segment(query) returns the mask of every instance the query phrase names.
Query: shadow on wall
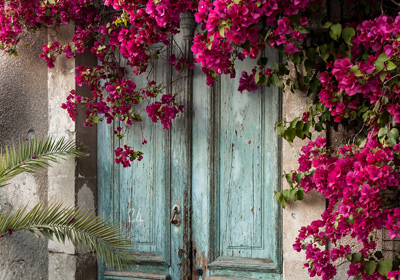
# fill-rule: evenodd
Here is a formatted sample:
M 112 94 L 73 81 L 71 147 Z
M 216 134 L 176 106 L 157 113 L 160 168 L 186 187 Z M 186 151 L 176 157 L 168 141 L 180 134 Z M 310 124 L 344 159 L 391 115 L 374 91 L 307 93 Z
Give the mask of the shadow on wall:
M 0 146 L 9 145 L 13 139 L 36 136 L 41 137 L 47 135 L 48 128 L 47 83 L 47 65 L 37 56 L 41 51 L 42 45 L 47 43 L 47 32 L 40 32 L 32 35 L 27 35 L 27 41 L 34 43 L 25 49 L 23 41 L 19 46 L 19 57 L 14 57 L 7 54 L 0 54 Z M 48 262 L 47 241 L 36 237 L 28 232 L 20 232 L 10 237 L 0 239 L 0 280 L 39 279 L 48 279 Z M 33 205 L 40 200 L 47 201 L 47 172 L 41 172 L 36 175 L 22 175 L 18 181 L 14 180 L 8 187 L 0 189 L 0 205 L 2 210 L 27 204 Z

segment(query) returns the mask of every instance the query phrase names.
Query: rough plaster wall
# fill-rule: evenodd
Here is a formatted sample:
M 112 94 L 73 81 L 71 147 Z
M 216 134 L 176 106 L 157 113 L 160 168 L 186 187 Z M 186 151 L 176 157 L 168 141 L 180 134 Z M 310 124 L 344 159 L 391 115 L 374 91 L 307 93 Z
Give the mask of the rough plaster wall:
M 48 71 L 48 92 L 49 104 L 48 108 L 49 114 L 49 134 L 57 138 L 64 137 L 70 140 L 76 140 L 75 124 L 60 106 L 66 99 L 70 91 L 75 88 L 75 61 L 71 59 L 67 60 L 63 55 L 58 58 L 54 68 Z M 75 206 L 75 168 L 76 164 L 75 159 L 72 158 L 59 165 L 54 166 L 48 169 L 48 179 L 49 183 L 48 196 L 49 201 L 54 201 L 61 202 L 66 206 Z M 56 241 L 49 241 L 49 280 L 54 280 L 63 279 L 74 280 L 76 271 L 76 262 L 75 249 L 71 242 L 67 241 L 63 244 Z M 49 42 L 56 41 L 64 43 L 72 39 L 74 32 L 74 25 L 68 25 L 54 31 L 49 31 Z
M 8 145 L 18 138 L 26 138 L 36 136 L 41 137 L 47 135 L 48 126 L 47 119 L 47 66 L 38 56 L 41 51 L 41 46 L 47 42 L 47 31 L 27 36 L 25 41 L 33 43 L 29 48 L 22 48 L 25 42 L 21 42 L 18 57 L 11 57 L 4 54 L 0 54 L 0 98 L 1 102 L 0 111 L 1 124 L 0 129 L 0 146 Z M 5 280 L 34 279 L 47 279 L 47 240 L 36 237 L 29 232 L 18 232 L 10 236 L 0 239 L 0 279 Z M 46 171 L 36 174 L 22 174 L 11 181 L 10 185 L 0 190 L 0 206 L 2 210 L 28 205 L 30 208 L 39 201 L 47 201 L 47 180 Z
M 319 194 L 313 192 L 305 195 L 304 201 L 289 202 L 283 212 L 283 257 L 284 261 L 283 274 L 283 280 L 303 280 L 310 278 L 306 269 L 303 268 L 305 260 L 305 253 L 297 253 L 292 246 L 300 228 L 309 224 L 314 220 L 319 219 L 325 208 L 325 199 Z M 290 120 L 302 115 L 306 107 L 306 96 L 300 92 L 293 94 L 289 91 L 283 93 L 283 118 Z M 282 149 L 282 172 L 287 173 L 298 168 L 298 164 L 297 160 L 302 146 L 306 144 L 308 140 L 301 141 L 297 138 L 291 146 L 287 141 L 283 140 Z M 283 179 L 283 189 L 289 188 L 287 182 Z M 320 279 L 317 276 L 312 279 Z
M 58 137 L 65 137 L 71 140 L 75 140 L 90 155 L 82 159 L 64 161 L 62 165 L 55 166 L 48 170 L 49 189 L 48 196 L 50 201 L 60 201 L 69 206 L 79 205 L 84 209 L 96 209 L 97 193 L 96 166 L 97 162 L 96 151 L 96 127 L 88 128 L 83 126 L 85 112 L 80 109 L 76 122 L 72 121 L 66 111 L 60 108 L 61 104 L 65 101 L 71 89 L 75 89 L 79 95 L 90 95 L 88 88 L 75 87 L 75 65 L 79 64 L 91 66 L 96 65 L 96 58 L 89 54 L 79 55 L 75 60 L 59 57 L 54 68 L 48 71 L 49 107 L 49 134 Z M 97 268 L 95 260 L 89 252 L 77 252 L 70 242 L 64 244 L 50 241 L 49 246 L 49 280 L 67 279 L 72 280 L 95 280 Z M 74 33 L 74 25 L 69 25 L 61 28 L 55 32 L 49 32 L 49 41 L 57 40 L 61 43 L 71 40 Z

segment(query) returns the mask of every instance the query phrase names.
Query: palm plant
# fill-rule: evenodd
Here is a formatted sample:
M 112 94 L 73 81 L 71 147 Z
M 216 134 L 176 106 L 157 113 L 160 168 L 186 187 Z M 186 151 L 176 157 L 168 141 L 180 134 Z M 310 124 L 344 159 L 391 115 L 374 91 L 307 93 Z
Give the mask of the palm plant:
M 51 240 L 55 236 L 57 240 L 64 243 L 66 239 L 70 241 L 78 248 L 86 247 L 94 254 L 98 261 L 104 262 L 109 268 L 121 270 L 133 265 L 133 246 L 119 226 L 100 216 L 92 217 L 93 211 L 83 211 L 79 206 L 64 207 L 58 203 L 49 204 L 39 203 L 29 211 L 24 207 L 14 211 L 10 210 L 3 212 L 0 216 L 0 237 L 8 235 L 20 230 L 28 230 L 35 234 L 40 233 Z M 70 156 L 80 157 L 86 155 L 73 141 L 68 141 L 63 138 L 57 141 L 49 139 L 37 140 L 19 141 L 17 147 L 13 146 L 0 151 L 0 187 L 5 186 L 7 181 L 24 172 L 36 172 L 49 166 L 51 162 L 57 162 Z

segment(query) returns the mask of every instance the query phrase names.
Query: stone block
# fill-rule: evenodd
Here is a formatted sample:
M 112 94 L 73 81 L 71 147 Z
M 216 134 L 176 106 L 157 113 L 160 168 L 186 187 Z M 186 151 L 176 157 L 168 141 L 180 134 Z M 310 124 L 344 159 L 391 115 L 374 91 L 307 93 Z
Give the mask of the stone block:
M 49 253 L 49 271 L 48 280 L 75 280 L 76 266 L 76 256 L 67 254 L 57 253 Z

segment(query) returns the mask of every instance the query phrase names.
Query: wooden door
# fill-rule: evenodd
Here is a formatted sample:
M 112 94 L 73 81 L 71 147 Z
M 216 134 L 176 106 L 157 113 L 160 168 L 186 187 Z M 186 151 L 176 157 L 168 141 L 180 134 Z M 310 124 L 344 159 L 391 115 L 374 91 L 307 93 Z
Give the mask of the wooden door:
M 201 85 L 205 83 L 204 77 L 198 72 L 194 74 L 193 109 L 193 156 L 192 199 L 192 244 L 193 256 L 192 279 L 281 279 L 282 262 L 281 241 L 281 228 L 279 207 L 273 197 L 274 191 L 280 188 L 280 145 L 274 126 L 280 116 L 280 96 L 278 88 L 264 88 L 254 92 L 241 94 L 237 92 L 239 76 L 233 80 L 226 76 L 221 77 L 220 82 L 205 94 Z M 251 71 L 254 60 L 236 63 L 237 74 L 244 70 Z M 266 54 L 271 65 L 279 61 L 279 54 L 269 49 Z
M 280 187 L 280 148 L 274 126 L 280 115 L 280 99 L 278 90 L 269 88 L 257 92 L 240 94 L 237 90 L 239 77 L 233 80 L 223 76 L 213 89 L 205 86 L 205 77 L 197 67 L 193 73 L 187 72 L 188 76 L 175 85 L 174 92 L 179 91 L 180 100 L 185 106 L 185 112 L 173 122 L 173 127 L 165 132 L 160 124 L 156 125 L 147 120 L 128 129 L 125 139 L 120 142 L 114 139 L 112 126 L 101 124 L 98 129 L 98 152 L 99 212 L 110 216 L 127 230 L 136 246 L 137 267 L 133 271 L 121 272 L 99 270 L 99 280 L 159 279 L 281 279 L 282 258 L 281 253 L 281 227 L 279 221 L 279 208 L 273 197 L 273 191 Z M 114 164 L 113 149 L 124 142 L 141 143 L 144 138 L 149 142 L 142 149 L 145 157 L 142 162 L 134 162 L 132 167 L 124 169 Z M 182 22 L 183 33 L 180 39 L 181 49 L 190 54 L 192 19 L 188 18 Z M 156 79 L 166 82 L 172 80 L 170 67 L 166 63 L 154 65 Z M 170 219 L 175 205 L 179 206 L 180 213 L 174 218 L 180 220 L 180 224 L 171 224 Z M 278 54 L 269 51 L 267 55 L 271 64 L 278 61 Z M 250 66 L 245 63 L 237 64 L 239 73 Z

